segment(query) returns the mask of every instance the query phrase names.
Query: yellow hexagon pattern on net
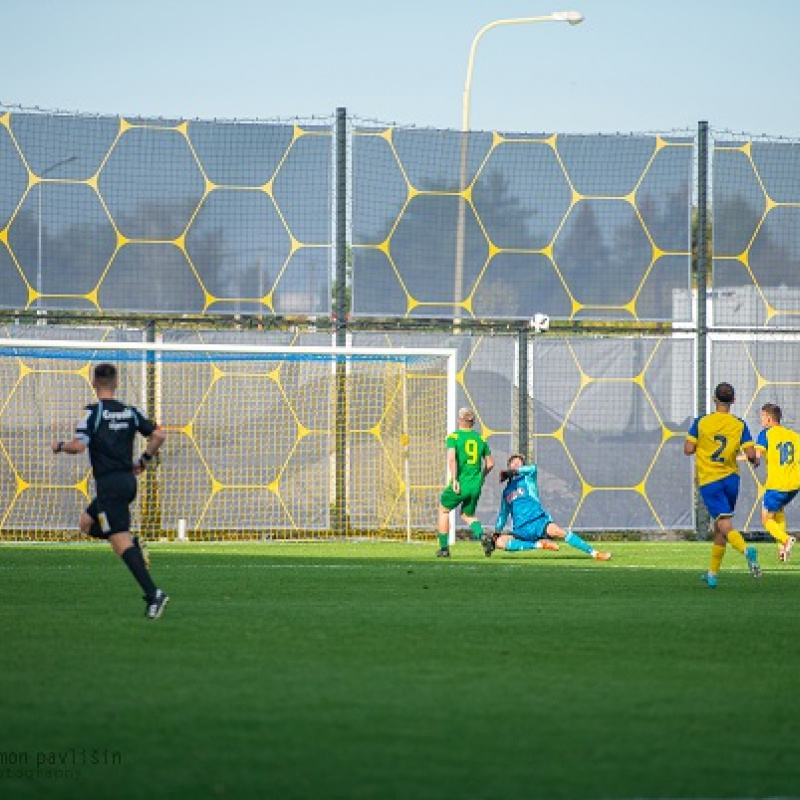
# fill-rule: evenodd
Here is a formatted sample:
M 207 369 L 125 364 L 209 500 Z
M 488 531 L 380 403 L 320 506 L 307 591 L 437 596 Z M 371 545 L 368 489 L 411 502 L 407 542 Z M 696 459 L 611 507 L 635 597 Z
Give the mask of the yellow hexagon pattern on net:
M 48 499 L 66 494 L 71 495 L 75 510 L 88 503 L 90 470 L 84 459 L 58 458 L 50 456 L 51 441 L 71 438 L 71 432 L 83 406 L 93 398 L 89 362 L 75 359 L 56 360 L 19 355 L 8 359 L 5 368 L 16 372 L 16 378 L 6 383 L 7 391 L 0 399 L 0 420 L 18 419 L 23 411 L 14 405 L 21 402 L 23 410 L 32 402 L 42 405 L 42 416 L 51 423 L 35 441 L 36 449 L 20 446 L 20 437 L 5 438 L 0 427 L 0 470 L 13 478 L 13 483 L 4 480 L 4 496 L 0 513 L 0 530 L 8 527 L 22 532 L 21 538 L 50 539 L 54 535 L 65 539 L 75 527 L 78 512 L 71 510 L 68 519 L 63 517 L 64 504 Z M 110 331 L 105 329 L 99 341 L 107 341 Z M 8 330 L 0 328 L 4 337 L 10 335 Z
M 246 303 L 263 307 L 266 312 L 275 313 L 274 299 L 276 291 L 292 258 L 300 249 L 330 249 L 330 242 L 303 242 L 292 230 L 288 214 L 282 209 L 273 191 L 274 184 L 297 142 L 304 137 L 332 137 L 329 129 L 307 129 L 299 125 L 293 125 L 291 139 L 280 157 L 273 173 L 265 183 L 255 186 L 216 184 L 211 181 L 191 137 L 191 123 L 184 121 L 174 124 L 163 124 L 118 118 L 117 132 L 94 174 L 84 178 L 59 178 L 35 174 L 20 142 L 13 132 L 13 112 L 7 112 L 0 117 L 0 123 L 8 134 L 28 175 L 27 185 L 6 226 L 0 230 L 0 240 L 7 246 L 11 259 L 27 290 L 27 308 L 32 307 L 39 298 L 86 301 L 97 311 L 122 310 L 126 308 L 104 308 L 101 303 L 101 289 L 122 249 L 132 245 L 151 244 L 172 245 L 181 252 L 204 300 L 202 307 L 171 309 L 178 312 L 200 314 L 208 312 L 212 305 Z M 116 245 L 97 275 L 96 282 L 91 288 L 79 294 L 40 292 L 25 271 L 8 238 L 8 232 L 32 190 L 42 184 L 86 185 L 94 193 L 116 238 Z M 186 246 L 186 237 L 198 213 L 212 193 L 223 189 L 261 192 L 269 197 L 291 244 L 283 262 L 275 267 L 275 275 L 261 297 L 217 296 L 209 289 L 192 260 Z M 148 131 L 157 136 L 180 136 L 184 143 L 186 153 L 195 164 L 204 184 L 202 193 L 190 214 L 183 230 L 172 238 L 129 238 L 122 233 L 120 225 L 101 190 L 100 179 L 114 153 L 125 145 L 126 138 L 143 131 Z
M 753 153 L 754 142 L 750 140 L 735 144 L 715 143 L 715 155 L 721 156 L 739 154 L 745 158 L 752 173 L 752 177 L 763 197 L 763 208 L 759 217 L 751 230 L 746 231 L 746 244 L 740 253 L 714 253 L 714 261 L 732 261 L 741 265 L 751 282 L 756 295 L 763 308 L 765 322 L 770 323 L 776 316 L 795 317 L 800 316 L 800 308 L 789 308 L 777 309 L 767 295 L 766 288 L 759 279 L 751 260 L 752 249 L 769 218 L 781 210 L 790 209 L 800 209 L 800 200 L 777 200 L 771 195 L 767 180 L 760 170 Z
M 321 485 L 325 492 L 328 488 L 312 470 L 293 470 L 290 465 L 303 441 L 315 438 L 327 454 L 332 422 L 323 414 L 319 414 L 305 392 L 297 392 L 295 371 L 306 368 L 293 362 L 245 363 L 227 363 L 221 360 L 208 366 L 204 376 L 195 371 L 191 386 L 182 397 L 181 420 L 167 429 L 173 439 L 173 451 L 188 451 L 195 468 L 204 477 L 193 479 L 192 496 L 187 507 L 186 488 L 166 479 L 163 491 L 183 496 L 181 511 L 191 529 L 199 531 L 214 527 L 213 519 L 224 512 L 232 519 L 239 519 L 234 506 L 250 493 L 270 495 L 280 510 L 281 523 L 274 526 L 277 535 L 290 536 L 303 532 L 308 526 L 307 512 L 296 503 L 297 498 Z M 358 413 L 351 411 L 347 432 L 349 447 L 379 448 L 381 456 L 377 461 L 385 466 L 382 474 L 351 475 L 351 485 L 369 487 L 370 501 L 354 503 L 351 514 L 370 513 L 366 523 L 359 519 L 361 529 L 381 529 L 388 532 L 397 527 L 405 512 L 403 505 L 407 490 L 418 494 L 422 486 L 407 486 L 403 468 L 402 412 L 402 371 L 398 364 L 389 363 L 365 379 L 360 394 L 381 399 Z M 235 432 L 225 433 L 225 450 L 232 458 L 219 461 L 214 454 L 218 447 L 214 430 L 220 415 L 214 388 L 227 383 L 231 385 L 221 394 L 226 397 L 243 396 L 234 389 L 240 383 L 251 390 L 255 380 L 271 385 L 270 418 L 280 420 L 280 441 L 272 440 L 271 452 L 280 452 L 273 465 L 239 470 L 229 465 L 241 463 L 236 455 L 241 444 Z M 308 367 L 319 383 L 318 392 L 331 391 L 332 374 L 316 365 Z M 248 437 L 247 447 L 252 451 L 251 426 L 244 425 L 241 435 Z M 348 377 L 349 392 L 357 391 L 357 375 Z M 164 505 L 169 507 L 173 500 L 165 496 Z M 256 394 L 263 396 L 264 385 Z M 437 397 L 444 390 L 439 385 Z
M 567 460 L 575 474 L 580 493 L 576 500 L 568 522 L 570 527 L 575 524 L 588 497 L 594 493 L 603 492 L 622 494 L 633 493 L 641 498 L 651 514 L 654 526 L 662 530 L 666 527 L 659 512 L 658 505 L 648 492 L 648 482 L 655 467 L 664 454 L 664 446 L 672 439 L 685 436 L 685 431 L 671 428 L 664 419 L 646 383 L 646 375 L 661 347 L 670 345 L 669 339 L 653 339 L 653 346 L 639 372 L 630 376 L 600 377 L 592 374 L 590 356 L 582 361 L 576 350 L 576 342 L 566 339 L 562 343 L 577 371 L 579 377 L 577 390 L 568 404 L 558 429 L 548 433 L 533 433 L 532 440 L 552 439 L 558 441 L 563 447 Z M 613 384 L 634 387 L 641 394 L 661 431 L 659 439 L 652 453 L 638 463 L 639 475 L 629 483 L 594 484 L 581 463 L 581 452 L 571 447 L 567 431 L 582 397 L 590 388 Z M 631 462 L 642 452 L 640 447 L 635 453 L 630 453 Z
M 730 367 L 735 367 L 736 414 L 753 423 L 750 427 L 751 436 L 757 437 L 760 427 L 759 413 L 763 402 L 778 402 L 784 410 L 783 424 L 793 429 L 798 430 L 798 406 L 797 401 L 800 397 L 800 380 L 793 379 L 794 372 L 791 366 L 787 366 L 784 353 L 786 347 L 792 344 L 768 334 L 759 340 L 744 339 L 712 342 L 712 364 L 715 347 L 735 348 L 735 355 L 723 355 L 722 361 Z M 743 517 L 741 528 L 748 531 L 764 531 L 761 516 L 766 477 L 765 467 L 763 462 L 758 470 L 746 462 L 739 466 L 743 476 L 742 487 L 737 504 L 737 527 L 740 513 Z M 796 527 L 797 513 L 793 504 L 786 508 L 790 531 Z M 753 494 L 747 484 L 747 480 L 752 482 Z M 725 379 L 735 380 L 731 375 L 726 374 Z
M 383 242 L 354 244 L 354 249 L 377 250 L 384 255 L 405 298 L 405 316 L 410 316 L 413 311 L 426 307 L 452 307 L 454 316 L 464 312 L 475 318 L 473 301 L 491 264 L 496 257 L 507 253 L 544 256 L 548 260 L 571 305 L 569 320 L 581 313 L 620 311 L 624 319 L 641 320 L 638 305 L 644 288 L 657 262 L 664 256 L 690 257 L 688 238 L 685 250 L 665 250 L 658 247 L 638 203 L 641 186 L 661 155 L 670 148 L 693 148 L 692 141 L 670 141 L 660 136 L 652 136 L 652 150 L 631 190 L 623 194 L 583 194 L 577 191 L 559 148 L 563 136 L 555 134 L 539 138 L 508 137 L 493 131 L 491 142 L 485 155 L 469 182 L 450 190 L 426 190 L 414 186 L 395 142 L 395 128 L 373 131 L 356 131 L 356 137 L 373 137 L 385 142 L 406 187 L 406 196 Z M 493 241 L 473 198 L 473 191 L 494 155 L 504 148 L 514 148 L 522 145 L 544 147 L 552 151 L 571 196 L 568 208 L 551 231 L 549 241 L 539 248 L 506 248 Z M 588 202 L 615 202 L 630 206 L 632 215 L 640 225 L 647 244 L 646 265 L 640 278 L 631 285 L 630 295 L 620 304 L 593 305 L 581 301 L 579 287 L 572 284 L 554 256 L 554 248 L 568 220 L 582 204 Z M 459 230 L 463 231 L 465 221 L 472 220 L 486 242 L 487 256 L 478 269 L 475 278 L 470 284 L 461 283 L 461 270 L 456 266 L 455 299 L 424 300 L 413 294 L 397 258 L 392 252 L 392 241 L 412 201 L 421 197 L 450 197 L 459 200 Z

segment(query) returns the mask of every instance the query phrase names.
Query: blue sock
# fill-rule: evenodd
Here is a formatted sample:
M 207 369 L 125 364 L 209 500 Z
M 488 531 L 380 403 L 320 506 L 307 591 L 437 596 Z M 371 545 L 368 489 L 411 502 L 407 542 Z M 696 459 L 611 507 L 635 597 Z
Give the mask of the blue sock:
M 505 551 L 519 551 L 536 549 L 536 546 L 534 542 L 525 541 L 517 539 L 513 539 L 505 545 Z
M 581 551 L 590 555 L 594 552 L 594 548 L 572 531 L 568 531 L 564 539 L 565 543 Z

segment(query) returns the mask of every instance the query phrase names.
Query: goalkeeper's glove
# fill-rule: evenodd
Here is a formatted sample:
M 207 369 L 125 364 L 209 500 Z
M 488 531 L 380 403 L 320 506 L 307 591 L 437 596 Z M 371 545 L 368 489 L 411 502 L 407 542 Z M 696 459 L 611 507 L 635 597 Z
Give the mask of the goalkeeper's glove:
M 510 470 L 501 470 L 499 477 L 500 482 L 504 482 L 514 477 L 518 474 L 517 470 L 508 469 Z

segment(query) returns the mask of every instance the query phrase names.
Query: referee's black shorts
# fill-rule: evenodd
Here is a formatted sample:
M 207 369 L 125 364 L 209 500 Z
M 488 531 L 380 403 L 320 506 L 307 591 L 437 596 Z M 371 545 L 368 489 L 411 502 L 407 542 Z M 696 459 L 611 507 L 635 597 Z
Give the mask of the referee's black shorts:
M 137 492 L 137 481 L 132 471 L 111 473 L 96 480 L 97 495 L 86 508 L 86 512 L 98 523 L 92 528 L 90 535 L 105 539 L 116 533 L 129 531 L 131 524 L 130 504 L 135 500 Z

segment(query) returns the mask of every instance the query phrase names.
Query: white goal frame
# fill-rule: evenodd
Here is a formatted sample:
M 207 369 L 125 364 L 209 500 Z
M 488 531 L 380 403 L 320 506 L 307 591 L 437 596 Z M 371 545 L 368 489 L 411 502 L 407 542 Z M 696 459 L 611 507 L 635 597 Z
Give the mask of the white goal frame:
M 139 341 L 128 342 L 69 339 L 21 338 L 0 338 L 0 350 L 5 357 L 32 358 L 46 358 L 45 352 L 68 360 L 72 352 L 81 360 L 87 352 L 92 354 L 91 361 L 103 361 L 103 353 L 110 353 L 109 360 L 114 361 L 113 353 L 155 354 L 155 365 L 159 364 L 165 354 L 175 354 L 173 361 L 191 361 L 193 353 L 201 360 L 228 356 L 263 357 L 294 362 L 305 360 L 330 360 L 332 369 L 343 362 L 347 371 L 358 361 L 420 361 L 426 359 L 441 359 L 446 363 L 446 400 L 444 409 L 446 434 L 457 426 L 457 350 L 452 348 L 375 347 L 235 344 L 236 343 Z M 406 489 L 405 505 L 406 539 L 412 541 L 412 527 L 409 466 L 409 445 L 406 383 L 408 372 L 404 372 L 402 392 L 404 478 Z M 443 441 L 435 443 L 442 467 L 442 487 L 446 480 L 446 460 Z M 122 400 L 147 407 L 144 388 L 141 396 L 121 396 Z M 436 525 L 437 505 L 431 505 L 429 529 L 433 534 Z M 157 416 L 160 404 L 161 386 L 157 381 L 155 402 Z M 455 515 L 451 514 L 450 541 L 455 539 Z M 178 536 L 186 525 L 182 518 L 178 523 Z M 142 370 L 146 369 L 151 362 L 142 361 Z M 359 536 L 358 530 L 353 530 L 352 535 Z M 4 533 L 0 529 L 0 540 Z

